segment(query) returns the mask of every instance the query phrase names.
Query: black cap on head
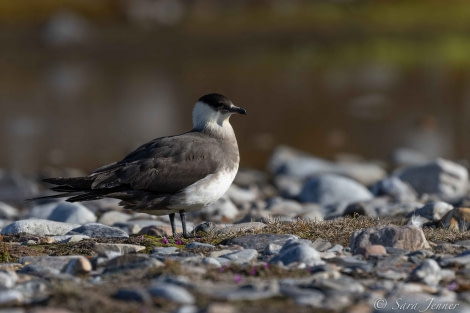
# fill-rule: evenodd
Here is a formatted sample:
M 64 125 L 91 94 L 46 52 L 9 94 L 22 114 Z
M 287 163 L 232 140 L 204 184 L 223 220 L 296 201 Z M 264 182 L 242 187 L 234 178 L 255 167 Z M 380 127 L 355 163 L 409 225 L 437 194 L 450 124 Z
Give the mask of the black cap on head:
M 236 113 L 242 114 L 246 114 L 246 110 L 237 106 L 233 105 L 232 101 L 226 97 L 220 94 L 214 93 L 210 94 L 208 94 L 201 97 L 198 101 L 200 102 L 204 102 L 215 110 L 218 111 Z

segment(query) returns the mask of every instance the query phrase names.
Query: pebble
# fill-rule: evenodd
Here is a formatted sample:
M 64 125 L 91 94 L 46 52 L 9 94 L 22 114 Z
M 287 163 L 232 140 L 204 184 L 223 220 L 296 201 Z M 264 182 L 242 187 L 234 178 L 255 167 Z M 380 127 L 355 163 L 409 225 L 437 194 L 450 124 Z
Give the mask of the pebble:
M 0 219 L 10 219 L 8 220 L 16 219 L 19 215 L 19 210 L 16 208 L 4 202 L 0 201 Z
M 108 226 L 102 224 L 96 223 L 90 223 L 74 228 L 65 234 L 68 235 L 84 235 L 88 236 L 92 238 L 128 238 L 129 236 L 127 233 L 117 228 Z
M 148 290 L 152 298 L 162 299 L 178 303 L 185 304 L 193 304 L 195 301 L 195 297 L 184 288 L 173 284 L 158 282 L 151 286 Z
M 286 266 L 295 263 L 302 263 L 308 266 L 312 266 L 324 264 L 325 263 L 321 260 L 320 253 L 309 244 L 303 241 L 297 240 L 288 240 L 282 247 L 278 254 L 273 257 L 269 262 L 273 264 L 277 264 L 279 263 Z
M 353 180 L 345 177 L 331 174 L 320 175 L 309 178 L 305 182 L 301 192 L 298 197 L 301 202 L 308 202 L 317 203 L 323 206 L 354 203 L 352 202 L 366 201 L 372 199 L 373 195 L 367 188 Z
M 371 187 L 371 189 L 374 195 L 379 197 L 385 195 L 391 198 L 395 202 L 403 203 L 404 202 L 412 202 L 417 200 L 417 194 L 415 190 L 411 186 L 400 179 L 400 178 L 391 176 L 393 177 L 388 177 L 378 182 Z
M 350 241 L 351 242 L 350 246 L 354 254 L 364 254 L 366 250 L 366 247 L 374 244 L 378 244 L 386 247 L 390 247 L 408 250 L 414 250 L 430 248 L 422 230 L 414 226 L 408 225 L 403 226 L 391 225 L 386 226 L 379 226 L 365 229 L 354 232 Z
M 450 280 L 455 278 L 452 271 L 442 270 L 436 261 L 432 259 L 426 259 L 410 273 L 410 281 L 419 281 L 432 286 L 437 286 L 441 280 L 441 279 L 445 278 Z
M 264 251 L 269 244 L 273 244 L 282 246 L 286 242 L 289 240 L 295 240 L 300 239 L 296 236 L 287 234 L 286 235 L 274 234 L 258 234 L 256 235 L 249 235 L 236 237 L 228 240 L 227 243 L 229 245 L 236 245 L 241 246 L 247 249 L 254 249 L 260 252 Z
M 29 219 L 27 220 L 22 220 L 16 221 L 8 225 L 2 229 L 0 233 L 3 235 L 11 235 L 23 233 L 26 233 L 38 236 L 64 235 L 73 229 L 81 225 L 38 219 Z
M 114 256 L 121 255 L 129 253 L 136 253 L 146 249 L 146 247 L 144 246 L 129 244 L 124 244 L 102 243 L 95 243 L 93 247 L 93 250 L 98 253 L 104 255 L 110 255 Z
M 239 232 L 243 232 L 247 233 L 251 231 L 258 231 L 266 227 L 266 224 L 259 222 L 250 222 L 246 223 L 243 223 L 231 225 L 225 227 L 218 230 L 217 231 L 218 234 L 230 234 Z
M 395 175 L 405 182 L 411 185 L 418 193 L 420 195 L 428 194 L 435 195 L 440 199 L 447 202 L 455 202 L 463 198 L 467 191 L 468 187 L 468 172 L 465 167 L 449 160 L 441 159 L 437 159 L 437 160 L 423 165 L 411 166 L 403 169 L 396 172 Z
M 7 289 L 11 288 L 15 285 L 18 280 L 18 276 L 15 271 L 9 270 L 0 270 L 0 290 L 3 289 Z
M 421 216 L 431 221 L 438 221 L 446 214 L 454 209 L 454 207 L 450 204 L 442 201 L 438 201 L 436 202 L 431 202 L 426 204 L 412 213 L 415 215 Z
M 236 264 L 243 264 L 248 263 L 256 259 L 258 255 L 258 254 L 257 250 L 253 249 L 242 249 L 244 250 L 229 253 L 227 254 L 221 255 L 220 258 L 225 258 L 232 262 Z
M 120 289 L 111 297 L 124 301 L 135 301 L 141 303 L 150 303 L 150 298 L 151 300 L 150 294 L 146 291 L 148 290 L 136 289 L 138 290 L 133 289 L 129 289 L 123 288 L 125 289 Z
M 47 219 L 55 221 L 76 224 L 84 224 L 89 223 L 96 222 L 97 218 L 95 214 L 82 204 L 78 203 L 73 203 L 61 201 L 56 206 L 49 215 Z
M 98 221 L 101 225 L 102 224 L 109 226 L 113 226 L 116 223 L 124 223 L 128 221 L 132 216 L 128 214 L 117 211 L 107 211 L 101 215 Z

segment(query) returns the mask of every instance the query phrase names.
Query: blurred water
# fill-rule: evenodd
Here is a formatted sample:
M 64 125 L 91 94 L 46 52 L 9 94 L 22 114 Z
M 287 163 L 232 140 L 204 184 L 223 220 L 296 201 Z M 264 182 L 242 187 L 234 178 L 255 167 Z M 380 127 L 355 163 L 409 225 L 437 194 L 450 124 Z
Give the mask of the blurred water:
M 412 148 L 433 157 L 440 156 L 466 158 L 470 156 L 468 143 L 470 108 L 470 66 L 462 65 L 456 66 L 449 62 L 425 62 L 412 65 L 381 59 L 393 52 L 379 50 L 369 58 L 360 58 L 350 62 L 352 48 L 367 51 L 370 40 L 348 32 L 330 35 L 317 30 L 269 30 L 265 25 L 245 32 L 242 25 L 227 23 L 226 27 L 231 35 L 203 25 L 195 29 L 191 24 L 175 27 L 184 16 L 186 8 L 161 1 L 159 6 L 173 13 L 163 16 L 162 27 L 147 27 L 148 20 L 155 17 L 141 8 L 130 8 L 131 15 L 146 26 L 99 25 L 82 20 L 70 12 L 62 13 L 36 28 L 9 27 L 0 32 L 0 148 L 0 167 L 31 173 L 47 166 L 74 167 L 91 170 L 107 162 L 115 161 L 139 145 L 154 138 L 186 131 L 191 128 L 191 112 L 194 101 L 207 92 L 221 92 L 249 111 L 246 117 L 232 117 L 242 156 L 242 165 L 263 168 L 271 150 L 279 144 L 288 144 L 325 158 L 349 152 L 369 158 L 387 159 L 398 147 Z M 293 13 L 281 13 L 287 19 Z M 372 47 L 382 47 L 373 40 Z M 272 10 L 279 10 L 280 1 Z M 297 9 L 293 5 L 287 12 Z

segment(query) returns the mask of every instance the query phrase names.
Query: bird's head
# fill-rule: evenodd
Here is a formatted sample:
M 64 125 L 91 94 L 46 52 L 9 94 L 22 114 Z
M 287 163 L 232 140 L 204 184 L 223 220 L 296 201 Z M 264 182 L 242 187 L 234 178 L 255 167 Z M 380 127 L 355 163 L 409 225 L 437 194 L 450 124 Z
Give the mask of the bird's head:
M 193 128 L 201 130 L 208 127 L 214 128 L 215 126 L 224 127 L 228 122 L 229 117 L 233 114 L 241 114 L 246 115 L 246 110 L 233 104 L 231 100 L 222 95 L 213 93 L 202 96 L 196 103 L 193 110 Z

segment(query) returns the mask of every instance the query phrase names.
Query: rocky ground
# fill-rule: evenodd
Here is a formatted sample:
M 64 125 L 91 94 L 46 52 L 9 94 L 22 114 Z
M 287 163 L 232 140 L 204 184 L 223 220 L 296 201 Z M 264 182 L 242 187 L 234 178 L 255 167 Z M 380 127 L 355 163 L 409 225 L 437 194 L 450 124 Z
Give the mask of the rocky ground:
M 393 170 L 380 163 L 352 160 L 332 162 L 316 158 L 282 146 L 274 152 L 269 163 L 269 173 L 242 169 L 225 197 L 213 205 L 189 217 L 195 237 L 190 239 L 171 238 L 168 216 L 156 217 L 122 210 L 114 200 L 104 200 L 73 204 L 60 201 L 35 201 L 24 203 L 23 199 L 47 191 L 35 182 L 6 171 L 0 173 L 0 312 L 312 312 L 470 312 L 470 234 L 466 230 L 470 221 L 468 172 L 465 166 L 449 160 L 410 162 Z

